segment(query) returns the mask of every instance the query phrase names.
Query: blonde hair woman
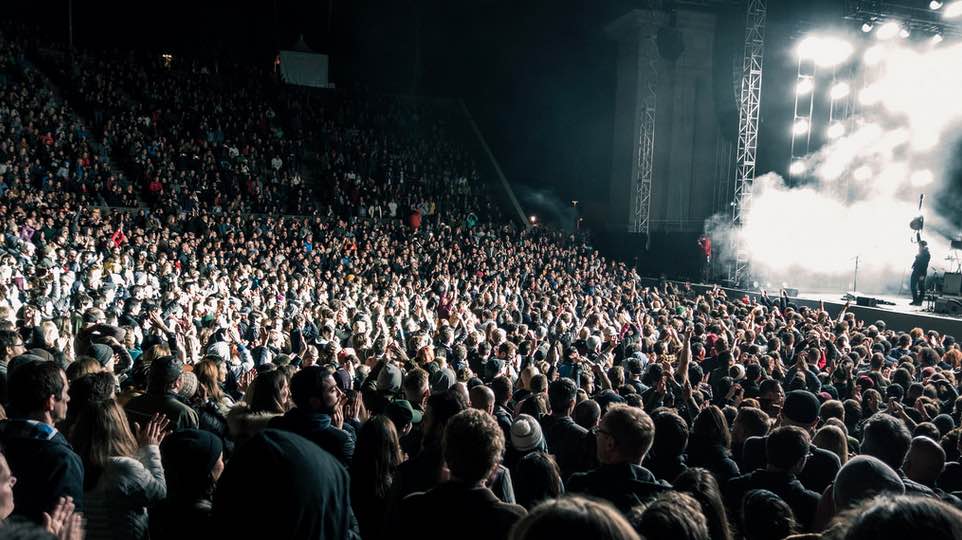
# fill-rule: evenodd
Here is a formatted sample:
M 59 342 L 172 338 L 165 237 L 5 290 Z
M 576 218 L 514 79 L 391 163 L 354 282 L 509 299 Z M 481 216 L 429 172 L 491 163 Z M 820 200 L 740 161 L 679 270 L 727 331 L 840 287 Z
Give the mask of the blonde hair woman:
M 848 457 L 848 442 L 847 437 L 841 428 L 833 425 L 825 425 L 817 431 L 812 441 L 815 446 L 824 450 L 830 451 L 838 456 L 842 465 L 846 464 Z
M 119 538 L 142 539 L 147 537 L 148 523 L 147 508 L 166 498 L 166 484 L 158 445 L 167 431 L 168 422 L 165 416 L 157 415 L 143 422 L 143 427 L 135 422 L 136 437 L 123 411 L 114 399 L 90 403 L 83 409 L 71 430 L 71 443 L 83 461 L 85 473 L 84 484 L 85 510 L 88 540 Z

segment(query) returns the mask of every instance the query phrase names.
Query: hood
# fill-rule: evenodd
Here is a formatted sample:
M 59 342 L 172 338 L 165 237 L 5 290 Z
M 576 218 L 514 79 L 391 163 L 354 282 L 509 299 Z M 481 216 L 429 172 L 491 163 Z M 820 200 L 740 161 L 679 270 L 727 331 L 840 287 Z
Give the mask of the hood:
M 7 441 L 14 439 L 22 439 L 45 440 L 51 441 L 57 439 L 60 432 L 52 426 L 38 421 L 19 419 L 10 419 L 8 420 L 0 421 L 0 440 Z

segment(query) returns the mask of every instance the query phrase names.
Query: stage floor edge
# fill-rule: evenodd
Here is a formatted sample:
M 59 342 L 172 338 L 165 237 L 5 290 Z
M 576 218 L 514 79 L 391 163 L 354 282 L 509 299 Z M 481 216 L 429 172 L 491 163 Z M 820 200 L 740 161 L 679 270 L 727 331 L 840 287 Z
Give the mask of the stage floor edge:
M 874 307 L 859 306 L 853 301 L 848 310 L 855 313 L 857 318 L 865 320 L 867 325 L 879 320 L 885 321 L 887 327 L 899 331 L 908 331 L 916 327 L 962 338 L 962 318 L 927 310 L 929 302 L 922 306 L 911 306 L 911 297 L 885 295 L 877 295 L 860 293 L 859 295 L 892 302 L 896 305 L 885 305 Z M 821 302 L 832 317 L 836 318 L 845 304 L 843 297 L 846 293 L 808 292 L 800 291 L 799 296 L 790 298 L 790 303 L 815 308 Z M 761 292 L 741 290 L 725 287 L 719 287 L 724 290 L 730 299 L 746 296 L 752 298 L 761 296 Z M 714 285 L 691 283 L 692 288 L 700 292 L 709 289 Z M 769 292 L 769 296 L 776 296 L 779 291 Z M 678 285 L 683 285 L 687 282 L 672 281 Z

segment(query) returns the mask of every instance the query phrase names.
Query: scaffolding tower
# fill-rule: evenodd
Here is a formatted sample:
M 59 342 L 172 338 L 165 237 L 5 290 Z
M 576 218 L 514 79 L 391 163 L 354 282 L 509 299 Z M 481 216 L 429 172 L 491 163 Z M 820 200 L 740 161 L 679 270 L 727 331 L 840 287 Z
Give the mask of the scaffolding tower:
M 731 247 L 734 256 L 729 271 L 729 278 L 733 286 L 745 286 L 749 273 L 749 262 L 748 253 L 740 238 L 738 231 L 751 207 L 753 182 L 755 178 L 756 159 L 759 124 L 765 31 L 767 15 L 767 0 L 747 0 L 744 53 L 739 108 L 739 128 L 736 152 L 736 170 L 734 196 L 732 206 L 732 220 L 733 230 Z

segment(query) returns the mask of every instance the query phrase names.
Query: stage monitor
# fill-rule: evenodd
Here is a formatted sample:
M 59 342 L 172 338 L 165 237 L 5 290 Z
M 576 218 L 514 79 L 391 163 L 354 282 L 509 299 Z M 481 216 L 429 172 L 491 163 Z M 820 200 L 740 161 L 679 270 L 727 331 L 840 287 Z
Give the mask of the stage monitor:
M 957 296 L 962 295 L 962 273 L 946 272 L 943 277 L 943 283 L 942 294 L 951 295 Z

